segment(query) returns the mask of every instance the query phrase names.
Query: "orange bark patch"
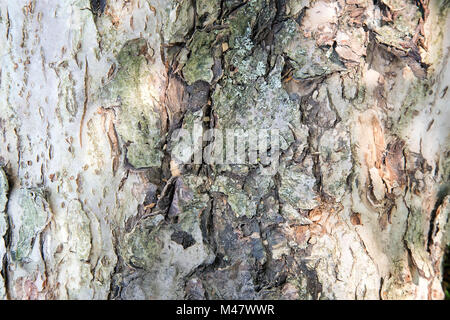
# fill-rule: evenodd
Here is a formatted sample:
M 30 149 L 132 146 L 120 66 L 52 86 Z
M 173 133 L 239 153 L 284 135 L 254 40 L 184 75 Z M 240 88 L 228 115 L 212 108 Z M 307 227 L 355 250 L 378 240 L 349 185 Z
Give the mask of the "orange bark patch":
M 294 229 L 294 237 L 296 242 L 299 243 L 304 243 L 309 240 L 310 236 L 309 226 L 296 226 L 292 229 Z
M 353 225 L 360 225 L 362 224 L 361 220 L 361 216 L 360 213 L 354 213 L 350 216 L 350 220 Z
M 396 181 L 398 186 L 403 186 L 406 182 L 406 178 L 404 172 L 404 165 L 403 148 L 405 143 L 401 140 L 396 140 L 388 145 L 385 153 L 384 162 L 383 173 L 382 177 L 387 186 L 391 189 L 394 187 L 394 184 Z

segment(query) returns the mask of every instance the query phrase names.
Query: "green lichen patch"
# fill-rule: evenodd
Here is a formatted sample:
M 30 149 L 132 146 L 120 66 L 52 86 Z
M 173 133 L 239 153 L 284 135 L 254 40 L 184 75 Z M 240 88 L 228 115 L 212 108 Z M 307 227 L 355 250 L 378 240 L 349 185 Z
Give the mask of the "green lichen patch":
M 283 27 L 277 35 L 275 52 L 280 53 L 278 54 L 284 53 L 288 56 L 294 70 L 293 73 L 294 78 L 299 79 L 304 79 L 318 77 L 327 75 L 337 71 L 345 70 L 344 66 L 339 60 L 332 47 L 318 47 L 314 38 L 306 38 L 299 29 L 299 25 L 293 20 L 289 19 L 283 25 Z
M 260 199 L 270 192 L 274 185 L 273 177 L 269 175 L 262 174 L 261 170 L 258 170 L 252 174 L 247 176 L 244 185 L 244 189 L 248 194 L 252 196 L 254 202 L 258 203 Z
M 295 16 L 299 14 L 302 10 L 304 8 L 309 6 L 310 2 L 310 0 L 287 0 L 286 3 L 286 14 L 290 16 Z
M 413 262 L 424 276 L 424 277 L 428 278 L 433 272 L 431 264 L 429 261 L 429 254 L 427 251 L 427 246 L 428 238 L 426 234 L 426 231 L 428 227 L 422 208 L 413 205 L 411 209 L 410 213 L 408 217 L 407 229 L 404 238 L 404 240 L 410 252 Z
M 431 86 L 430 84 L 431 80 L 425 79 L 415 79 L 410 85 L 407 95 L 402 103 L 400 111 L 400 117 L 397 124 L 394 128 L 394 132 L 400 133 L 407 127 L 410 122 L 412 118 L 414 118 L 423 107 L 424 102 L 428 96 L 429 89 Z
M 228 30 L 229 34 L 229 44 L 231 49 L 242 50 L 247 50 L 249 44 L 243 43 L 243 40 L 248 42 L 247 38 L 249 34 L 249 30 L 252 31 L 256 24 L 263 25 L 268 24 L 275 15 L 275 9 L 272 2 L 265 0 L 250 0 L 244 5 L 232 13 L 227 21 L 229 28 Z
M 395 15 L 395 20 L 394 18 L 389 27 L 395 29 L 399 32 L 404 36 L 410 37 L 414 36 L 417 26 L 422 15 L 415 1 L 409 0 L 381 0 Z
M 13 259 L 16 261 L 25 262 L 31 253 L 36 237 L 43 231 L 47 224 L 50 217 L 49 208 L 48 204 L 45 198 L 44 191 L 40 189 L 21 189 L 19 192 L 19 204 L 22 210 L 20 218 L 21 220 L 21 225 L 18 234 L 18 239 L 11 251 Z
M 179 0 L 175 1 L 170 1 L 166 4 L 165 9 L 166 11 L 164 15 L 165 19 L 164 22 L 163 33 L 164 39 L 166 43 L 173 43 L 184 42 L 186 36 L 193 27 L 194 25 L 195 12 L 194 7 L 194 2 L 190 0 Z
M 177 217 L 177 223 L 173 225 L 164 224 L 164 216 L 159 214 L 149 218 L 141 220 L 133 230 L 126 235 L 122 245 L 123 255 L 127 263 L 131 266 L 148 270 L 158 269 L 161 265 L 165 265 L 171 261 L 178 261 L 182 257 L 174 257 L 174 254 L 180 250 L 187 250 L 182 253 L 188 256 L 190 260 L 189 264 L 200 264 L 209 257 L 210 253 L 209 249 L 204 244 L 202 231 L 200 228 L 202 212 L 206 209 L 209 199 L 207 194 L 198 191 L 205 183 L 205 178 L 191 175 L 186 175 L 175 182 L 175 189 L 173 199 L 167 216 L 173 217 Z M 189 246 L 178 243 L 180 233 L 185 239 L 189 239 Z M 168 245 L 169 241 L 180 246 L 175 248 L 172 244 Z
M 144 269 L 137 272 L 144 271 L 143 279 L 151 276 L 151 281 L 139 285 L 135 283 L 130 284 L 123 293 L 128 297 L 127 291 L 137 288 L 145 290 L 145 296 L 149 298 L 157 296 L 182 298 L 183 293 L 182 289 L 186 281 L 186 277 L 191 274 L 201 265 L 208 265 L 214 261 L 215 256 L 205 241 L 202 227 L 204 215 L 208 215 L 208 206 L 209 198 L 207 194 L 200 192 L 201 187 L 206 183 L 206 178 L 190 175 L 186 175 L 175 180 L 173 198 L 166 217 L 160 214 L 142 219 L 130 233 L 126 234 L 121 246 L 122 255 L 126 264 L 134 269 Z M 168 223 L 167 219 L 172 219 L 178 221 L 175 223 Z
M 406 51 L 416 33 L 419 22 L 423 17 L 421 11 L 414 1 L 408 0 L 401 0 L 397 1 L 391 0 L 382 0 L 388 11 L 396 17 L 390 20 L 387 24 L 374 28 L 377 41 L 400 50 Z
M 244 191 L 241 186 L 232 179 L 225 176 L 218 176 L 215 181 L 211 188 L 211 192 L 220 192 L 226 195 L 228 203 L 233 211 L 237 217 L 241 217 L 246 216 L 250 218 L 256 214 L 256 203 Z
M 198 0 L 194 3 L 196 3 L 196 10 L 198 17 L 199 22 L 204 26 L 212 24 L 218 17 L 220 13 L 221 5 L 221 1 L 219 0 Z
M 312 175 L 306 172 L 302 167 L 295 165 L 291 165 L 280 169 L 281 184 L 278 192 L 282 203 L 287 203 L 295 209 L 311 210 L 319 204 L 319 197 L 314 188 L 316 180 Z
M 131 266 L 144 269 L 151 269 L 154 264 L 158 262 L 158 258 L 162 250 L 164 245 L 158 237 L 160 226 L 162 216 L 158 215 L 151 219 L 147 219 L 140 224 L 129 234 L 125 236 L 124 246 L 125 250 L 123 254 L 124 258 Z
M 393 28 L 389 26 L 386 25 L 376 29 L 376 39 L 381 43 L 391 46 L 400 50 L 405 50 L 403 45 L 401 45 L 405 43 L 404 34 L 396 29 Z
M 267 134 L 272 130 L 278 130 L 279 136 L 279 147 L 283 150 L 296 140 L 293 131 L 298 131 L 301 140 L 306 136 L 300 121 L 300 113 L 297 104 L 290 99 L 286 91 L 282 88 L 281 79 L 281 72 L 284 60 L 280 56 L 276 61 L 275 65 L 268 75 L 264 77 L 267 67 L 265 63 L 266 53 L 257 49 L 254 54 L 243 60 L 235 59 L 236 66 L 239 71 L 232 77 L 228 78 L 219 85 L 213 95 L 214 111 L 217 116 L 217 127 L 221 129 L 252 129 L 257 131 L 266 130 Z M 242 142 L 249 137 L 246 131 L 240 138 Z M 258 150 L 262 153 L 266 150 Z
M 92 238 L 91 235 L 91 226 L 90 219 L 84 211 L 80 202 L 78 201 L 72 201 L 69 206 L 67 216 L 68 232 L 70 236 L 68 238 L 69 245 L 71 252 L 76 254 L 78 259 L 82 261 L 88 261 L 90 255 Z
M 181 208 L 182 216 L 188 216 L 190 215 L 197 216 L 200 210 L 204 209 L 206 204 L 209 199 L 208 194 L 202 193 L 198 190 L 205 186 L 206 182 L 206 178 L 192 175 L 184 175 L 182 181 L 180 184 L 179 190 L 182 192 L 182 196 L 178 199 Z
M 211 69 L 214 63 L 212 48 L 212 45 L 218 33 L 216 32 L 197 31 L 194 35 L 192 40 L 188 47 L 190 51 L 190 55 L 183 69 L 183 74 L 186 81 L 190 86 L 197 81 L 202 80 L 209 83 L 213 78 L 213 73 Z
M 161 139 L 161 119 L 157 103 L 151 93 L 150 86 L 152 79 L 152 75 L 150 71 L 148 57 L 148 47 L 147 42 L 143 39 L 135 39 L 127 42 L 120 51 L 117 58 L 119 65 L 118 71 L 115 77 L 106 87 L 102 95 L 107 99 L 109 104 L 113 106 L 120 106 L 116 128 L 119 135 L 127 147 L 127 157 L 129 164 L 136 168 L 160 166 L 162 154 L 159 144 Z

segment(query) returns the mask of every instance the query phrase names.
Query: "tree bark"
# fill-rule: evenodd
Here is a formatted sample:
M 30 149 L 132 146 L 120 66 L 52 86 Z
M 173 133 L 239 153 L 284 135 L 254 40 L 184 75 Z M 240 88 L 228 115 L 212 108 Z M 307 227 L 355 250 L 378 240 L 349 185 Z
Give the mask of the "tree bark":
M 19 0 L 0 2 L 0 80 L 0 298 L 7 299 L 442 299 L 442 260 L 449 237 L 449 136 L 450 34 L 449 2 L 445 0 L 222 0 L 90 0 Z M 281 149 L 274 171 L 261 158 L 261 148 L 256 162 L 230 163 L 191 160 L 211 149 L 216 157 L 222 148 L 216 132 L 231 129 L 246 152 L 251 147 L 241 141 L 253 130 L 277 130 Z M 184 158 L 175 157 L 180 129 L 190 132 L 196 127 L 216 130 L 214 141 L 203 141 Z

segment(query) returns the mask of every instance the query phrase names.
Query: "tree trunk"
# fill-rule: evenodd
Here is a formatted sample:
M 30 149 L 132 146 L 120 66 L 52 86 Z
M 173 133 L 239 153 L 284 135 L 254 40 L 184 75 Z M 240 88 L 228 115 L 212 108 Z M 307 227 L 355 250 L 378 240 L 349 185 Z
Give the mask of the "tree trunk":
M 449 0 L 126 0 L 2 0 L 0 10 L 1 95 L 0 108 L 0 299 L 442 299 L 442 260 L 448 237 L 450 153 L 449 137 L 450 23 Z M 252 144 L 252 135 L 270 132 L 270 145 L 263 144 L 267 137 L 256 136 L 257 144 Z M 241 158 L 224 160 L 236 147 Z M 233 149 L 224 146 L 237 140 Z

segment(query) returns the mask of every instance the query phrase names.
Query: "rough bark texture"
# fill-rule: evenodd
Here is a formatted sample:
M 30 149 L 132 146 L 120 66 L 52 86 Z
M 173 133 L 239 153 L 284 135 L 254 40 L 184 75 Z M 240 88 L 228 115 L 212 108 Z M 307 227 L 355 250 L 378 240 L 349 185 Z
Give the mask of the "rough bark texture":
M 0 298 L 20 299 L 442 299 L 442 257 L 448 238 L 450 151 L 449 139 L 450 29 L 449 1 L 407 0 L 107 0 L 1 0 L 0 12 L 1 85 L 0 91 Z M 282 153 L 278 170 L 269 176 L 262 165 L 183 165 L 171 158 L 174 129 L 191 127 L 197 122 L 205 128 L 276 128 L 280 132 Z

